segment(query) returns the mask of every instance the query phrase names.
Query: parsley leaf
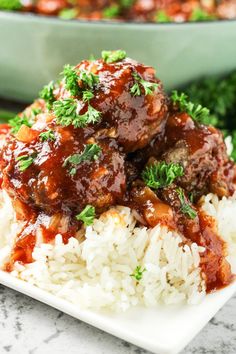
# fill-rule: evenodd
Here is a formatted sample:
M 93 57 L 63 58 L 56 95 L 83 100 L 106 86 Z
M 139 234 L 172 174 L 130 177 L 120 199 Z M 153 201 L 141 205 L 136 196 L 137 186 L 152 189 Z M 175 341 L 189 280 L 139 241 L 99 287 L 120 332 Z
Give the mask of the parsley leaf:
M 36 154 L 31 154 L 33 155 L 28 156 L 30 155 L 22 155 L 16 158 L 16 161 L 18 161 L 18 167 L 21 172 L 25 171 L 33 162 L 36 156 Z
M 135 83 L 131 88 L 130 91 L 133 96 L 139 96 L 142 94 L 141 91 L 140 84 L 143 88 L 146 96 L 152 94 L 159 85 L 159 84 L 151 82 L 146 81 L 139 76 L 135 71 L 133 74 L 133 76 L 136 82 Z
M 54 131 L 53 131 L 49 129 L 49 130 L 46 131 L 39 134 L 39 136 L 42 141 L 54 141 L 56 139 Z
M 46 103 L 47 108 L 50 110 L 54 101 L 55 101 L 55 97 L 53 92 L 54 90 L 54 83 L 52 80 L 49 84 L 44 86 L 42 90 L 41 90 L 39 94 L 40 98 L 44 99 Z
M 88 124 L 93 123 L 97 123 L 100 119 L 101 115 L 102 114 L 90 105 L 88 105 L 88 107 L 87 112 L 81 115 L 77 114 L 77 101 L 71 98 L 67 98 L 67 99 L 59 101 L 55 101 L 53 105 L 54 112 L 57 118 L 57 122 L 60 124 L 65 126 L 72 125 L 76 128 L 80 128 L 84 127 Z
M 66 65 L 65 65 L 62 73 L 64 76 L 65 82 L 65 86 L 68 91 L 74 96 L 76 96 L 77 95 L 79 90 L 78 81 L 78 76 L 76 71 L 74 67 L 68 64 Z
M 154 189 L 162 188 L 168 186 L 173 183 L 174 180 L 179 177 L 183 175 L 184 171 L 182 166 L 178 164 L 173 163 L 167 164 L 166 162 L 162 161 L 146 167 L 142 173 L 141 176 L 147 186 Z
M 181 210 L 188 218 L 193 219 L 197 216 L 197 212 L 186 202 L 186 197 L 185 199 L 184 193 L 182 188 L 177 188 L 176 191 L 178 194 L 180 200 L 181 206 Z
M 128 8 L 132 6 L 135 0 L 121 0 L 119 1 L 121 6 L 125 8 Z
M 109 19 L 115 18 L 115 17 L 119 16 L 120 12 L 120 8 L 119 6 L 114 4 L 115 5 L 112 5 L 108 7 L 104 8 L 103 13 L 103 17 Z
M 91 72 L 85 70 L 81 70 L 79 74 L 79 79 L 82 83 L 83 84 L 83 88 L 90 88 L 90 89 L 94 88 L 95 85 L 99 83 L 99 76 Z
M 194 120 L 199 122 L 205 124 L 204 122 L 207 122 L 209 117 L 209 109 L 199 104 L 195 104 L 189 101 L 188 100 L 188 96 L 184 93 L 179 94 L 176 90 L 172 92 L 171 98 L 174 104 L 177 104 L 181 112 L 185 112 L 194 119 Z
M 65 20 L 74 19 L 76 18 L 78 14 L 78 10 L 75 8 L 66 8 L 62 9 L 59 13 L 59 16 L 60 18 Z
M 12 134 L 16 134 L 19 130 L 22 125 L 27 125 L 25 126 L 31 127 L 32 125 L 29 121 L 27 117 L 23 114 L 22 116 L 17 116 L 9 120 L 9 125 L 12 127 L 11 132 Z
M 76 218 L 78 221 L 82 221 L 86 226 L 89 226 L 93 224 L 95 216 L 95 208 L 93 206 L 89 205 L 87 205 L 80 214 L 77 215 Z
M 83 91 L 83 97 L 82 98 L 84 102 L 87 102 L 91 100 L 94 96 L 94 94 L 90 91 Z
M 213 20 L 217 18 L 215 15 L 208 13 L 204 10 L 199 7 L 196 7 L 192 12 L 190 17 L 189 20 L 192 21 L 202 21 Z
M 156 13 L 155 17 L 155 21 L 159 23 L 164 23 L 171 22 L 171 20 L 170 16 L 168 16 L 165 10 L 160 10 Z
M 70 156 L 66 158 L 63 164 L 63 167 L 67 166 L 68 163 L 72 165 L 75 166 L 85 161 L 97 160 L 102 151 L 100 147 L 95 143 L 93 144 L 87 144 L 83 152 L 79 154 L 70 155 Z M 76 173 L 76 168 L 74 167 L 70 170 L 70 175 L 75 175 Z
M 142 279 L 143 275 L 143 273 L 147 270 L 144 268 L 145 269 L 141 269 L 141 266 L 137 266 L 133 273 L 129 275 L 132 277 L 133 277 L 138 281 L 140 281 Z
M 101 56 L 102 54 L 102 59 L 107 63 L 109 64 L 112 63 L 122 60 L 126 58 L 126 52 L 123 50 L 118 50 L 114 51 L 102 51 Z
M 0 9 L 7 10 L 20 10 L 22 7 L 21 1 L 19 0 L 0 0 Z

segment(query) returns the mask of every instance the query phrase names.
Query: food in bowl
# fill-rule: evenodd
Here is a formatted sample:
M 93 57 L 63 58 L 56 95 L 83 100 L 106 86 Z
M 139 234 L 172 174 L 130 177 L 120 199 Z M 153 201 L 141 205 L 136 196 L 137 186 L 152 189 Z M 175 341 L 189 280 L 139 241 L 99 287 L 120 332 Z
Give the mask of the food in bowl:
M 0 9 L 5 10 L 16 10 L 24 12 L 32 12 L 44 15 L 58 16 L 64 19 L 110 20 L 123 21 L 154 22 L 174 22 L 197 21 L 205 21 L 219 19 L 232 19 L 236 18 L 236 0 L 167 0 L 163 1 L 157 0 L 104 0 L 100 1 L 94 0 L 87 1 L 81 0 L 70 1 L 64 0 L 38 0 L 34 1 L 30 0 L 0 0 Z
M 112 51 L 103 51 L 101 60 L 85 60 L 74 67 L 68 65 L 64 67 L 62 80 L 56 83 L 51 82 L 40 92 L 40 98 L 9 122 L 1 127 L 1 156 L 0 261 L 2 269 L 17 277 L 86 308 L 107 308 L 119 311 L 139 304 L 149 306 L 162 302 L 169 304 L 184 302 L 195 303 L 208 293 L 229 285 L 234 279 L 232 265 L 235 258 L 235 239 L 236 227 L 234 219 L 236 208 L 235 179 L 235 164 L 229 156 L 230 141 L 227 148 L 222 133 L 211 125 L 207 125 L 209 110 L 201 105 L 190 102 L 185 94 L 174 91 L 170 98 L 165 93 L 161 82 L 155 75 L 155 70 L 126 57 L 124 50 Z

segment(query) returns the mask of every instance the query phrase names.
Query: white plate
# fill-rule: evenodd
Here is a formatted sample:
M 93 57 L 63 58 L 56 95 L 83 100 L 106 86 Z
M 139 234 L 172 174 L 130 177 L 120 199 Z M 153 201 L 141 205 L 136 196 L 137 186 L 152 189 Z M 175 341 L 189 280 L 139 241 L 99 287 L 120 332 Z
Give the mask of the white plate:
M 236 291 L 236 281 L 229 286 L 215 293 L 208 295 L 199 305 L 193 306 L 160 306 L 154 309 L 150 309 L 137 307 L 132 309 L 125 313 L 116 314 L 105 312 L 94 312 L 80 309 L 74 305 L 25 282 L 17 279 L 5 272 L 0 271 L 0 283 L 27 295 L 68 314 L 78 319 L 88 323 L 118 337 L 157 354 L 176 354 L 182 350 L 192 339 L 197 334 Z

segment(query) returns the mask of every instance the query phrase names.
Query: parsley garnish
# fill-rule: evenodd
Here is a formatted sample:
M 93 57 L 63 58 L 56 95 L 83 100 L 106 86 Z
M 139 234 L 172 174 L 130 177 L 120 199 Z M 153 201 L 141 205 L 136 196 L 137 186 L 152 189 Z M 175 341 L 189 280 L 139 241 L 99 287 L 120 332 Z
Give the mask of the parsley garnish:
M 133 96 L 140 96 L 141 94 L 141 85 L 143 88 L 146 96 L 147 95 L 153 94 L 153 93 L 158 86 L 158 84 L 156 83 L 146 81 L 139 76 L 135 71 L 133 74 L 133 76 L 136 82 L 135 83 L 131 88 L 130 91 Z
M 178 164 L 173 163 L 167 164 L 167 163 L 163 161 L 163 162 L 154 163 L 153 165 L 149 166 L 147 166 L 141 174 L 142 178 L 147 186 L 154 189 L 162 188 L 168 186 L 173 183 L 174 180 L 179 177 L 183 175 L 184 171 L 182 166 Z
M 99 76 L 91 72 L 85 70 L 81 70 L 79 74 L 79 79 L 82 83 L 83 84 L 83 88 L 90 88 L 90 89 L 94 88 L 95 85 L 99 83 Z
M 18 166 L 20 171 L 22 172 L 26 170 L 33 162 L 36 156 L 36 154 L 32 154 L 31 156 L 27 155 L 22 155 L 16 158 L 16 161 L 18 161 Z
M 121 0 L 119 1 L 121 6 L 125 8 L 128 8 L 132 6 L 135 0 Z
M 80 128 L 84 127 L 88 124 L 93 123 L 97 123 L 100 119 L 101 115 L 102 114 L 90 105 L 88 105 L 87 113 L 86 111 L 83 115 L 78 115 L 76 111 L 77 111 L 77 101 L 71 98 L 70 98 L 63 100 L 54 102 L 53 106 L 54 112 L 57 118 L 57 122 L 60 124 L 65 126 L 72 125 L 76 128 Z
M 65 86 L 67 90 L 69 90 L 72 95 L 75 96 L 77 95 L 79 90 L 78 81 L 78 77 L 77 72 L 76 72 L 74 67 L 68 64 L 64 66 L 63 73 L 65 81 Z
M 106 7 L 103 11 L 103 17 L 109 19 L 111 19 L 118 16 L 120 13 L 120 7 L 117 5 L 112 5 L 108 7 Z
M 70 175 L 75 175 L 76 173 L 76 168 L 75 166 L 85 161 L 97 160 L 102 150 L 96 143 L 94 144 L 87 144 L 83 152 L 79 154 L 70 155 L 70 156 L 66 158 L 63 164 L 63 167 L 67 166 L 68 163 L 74 166 L 70 171 Z
M 91 100 L 94 96 L 94 94 L 90 91 L 83 91 L 83 97 L 82 98 L 84 102 L 87 102 Z
M 133 273 L 129 275 L 132 277 L 133 277 L 138 281 L 140 281 L 142 279 L 143 275 L 143 273 L 147 270 L 144 268 L 145 269 L 141 269 L 141 266 L 137 266 Z
M 172 92 L 171 98 L 173 102 L 173 103 L 178 105 L 181 112 L 185 112 L 189 115 L 196 121 L 203 123 L 209 118 L 209 109 L 206 108 L 199 104 L 195 104 L 189 101 L 188 100 L 188 96 L 184 93 L 179 94 L 176 90 Z
M 56 139 L 54 131 L 53 131 L 49 129 L 49 130 L 46 131 L 39 134 L 39 136 L 42 141 L 54 141 Z
M 198 7 L 196 7 L 192 12 L 192 13 L 189 19 L 191 21 L 203 21 L 212 20 L 216 19 L 216 16 L 212 14 L 207 13 L 206 11 Z
M 164 23 L 171 22 L 171 20 L 170 16 L 167 15 L 166 11 L 162 10 L 160 10 L 156 13 L 155 17 L 155 21 L 159 23 Z
M 82 221 L 86 226 L 92 225 L 94 221 L 95 215 L 95 208 L 93 206 L 89 205 L 87 205 L 80 214 L 77 215 L 76 218 L 78 221 Z
M 7 10 L 18 10 L 22 8 L 22 5 L 20 0 L 0 0 L 0 9 Z
M 59 13 L 59 17 L 62 19 L 67 20 L 76 18 L 78 14 L 78 10 L 74 8 L 66 8 L 62 9 Z
M 184 193 L 182 188 L 177 188 L 176 191 L 178 194 L 181 205 L 181 210 L 188 218 L 193 219 L 197 216 L 197 212 L 186 202 L 186 197 L 185 199 Z
M 47 86 L 46 84 L 42 90 L 41 90 L 39 94 L 40 98 L 44 99 L 46 103 L 47 108 L 50 110 L 54 101 L 55 101 L 55 97 L 53 92 L 54 90 L 54 84 L 52 80 Z
M 22 116 L 17 116 L 9 120 L 9 125 L 12 127 L 11 132 L 12 134 L 16 134 L 19 130 L 22 125 L 27 125 L 25 126 L 31 127 L 32 125 L 29 121 L 27 117 L 23 114 Z
M 102 59 L 107 63 L 109 64 L 112 63 L 122 60 L 126 58 L 126 52 L 123 50 L 118 50 L 114 51 L 102 51 L 101 56 L 102 54 Z

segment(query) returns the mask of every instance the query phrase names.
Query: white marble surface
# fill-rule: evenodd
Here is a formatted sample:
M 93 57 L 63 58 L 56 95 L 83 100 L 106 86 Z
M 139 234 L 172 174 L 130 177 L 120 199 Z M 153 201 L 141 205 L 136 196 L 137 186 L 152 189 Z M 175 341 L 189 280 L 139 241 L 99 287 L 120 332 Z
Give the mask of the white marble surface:
M 58 311 L 14 291 L 6 288 L 0 285 L 0 354 L 8 353 L 17 354 L 62 354 L 66 353 L 75 354 L 151 354 L 146 351 L 136 347 L 94 328 Z M 236 354 L 236 295 L 224 307 L 216 316 L 181 354 Z

